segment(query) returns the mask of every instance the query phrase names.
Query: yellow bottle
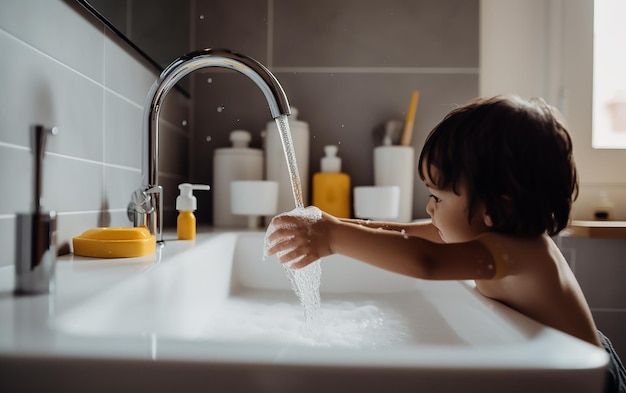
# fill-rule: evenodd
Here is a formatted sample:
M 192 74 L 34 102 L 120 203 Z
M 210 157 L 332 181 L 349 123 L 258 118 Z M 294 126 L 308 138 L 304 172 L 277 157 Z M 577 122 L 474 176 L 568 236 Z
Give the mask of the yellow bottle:
M 191 240 L 195 239 L 196 235 L 196 219 L 194 213 L 191 211 L 180 211 L 177 220 L 177 236 L 179 240 Z
M 337 217 L 344 218 L 350 218 L 351 211 L 350 178 L 346 173 L 341 173 L 341 159 L 336 156 L 338 149 L 336 145 L 326 145 L 324 149 L 326 156 L 321 159 L 321 172 L 314 174 L 312 187 L 313 189 L 312 201 L 313 205 L 326 212 Z
M 208 190 L 211 188 L 207 185 L 194 185 L 187 183 L 183 183 L 179 185 L 180 194 L 176 200 L 176 208 L 179 212 L 177 220 L 177 236 L 179 240 L 194 240 L 196 236 L 196 220 L 194 212 L 197 208 L 197 199 L 192 195 L 193 190 Z

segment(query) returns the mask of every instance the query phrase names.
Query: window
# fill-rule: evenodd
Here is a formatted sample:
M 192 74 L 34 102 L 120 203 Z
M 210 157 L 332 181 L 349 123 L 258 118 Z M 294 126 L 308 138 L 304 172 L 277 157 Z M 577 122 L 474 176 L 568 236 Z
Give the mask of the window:
M 593 95 L 593 102 L 592 125 L 593 129 L 592 144 L 595 149 L 607 149 L 626 148 L 626 50 L 624 45 L 626 41 L 626 24 L 624 20 L 626 13 L 626 0 L 595 0 L 594 5 Z

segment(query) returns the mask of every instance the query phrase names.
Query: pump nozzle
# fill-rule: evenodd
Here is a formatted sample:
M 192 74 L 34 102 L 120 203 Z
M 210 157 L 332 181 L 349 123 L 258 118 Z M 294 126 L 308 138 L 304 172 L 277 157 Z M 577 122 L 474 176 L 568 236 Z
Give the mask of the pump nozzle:
M 195 196 L 193 196 L 193 190 L 210 190 L 210 186 L 206 185 L 195 184 L 185 183 L 181 183 L 178 187 L 180 191 L 180 195 L 176 198 L 176 209 L 179 211 L 195 211 L 197 208 L 197 200 Z

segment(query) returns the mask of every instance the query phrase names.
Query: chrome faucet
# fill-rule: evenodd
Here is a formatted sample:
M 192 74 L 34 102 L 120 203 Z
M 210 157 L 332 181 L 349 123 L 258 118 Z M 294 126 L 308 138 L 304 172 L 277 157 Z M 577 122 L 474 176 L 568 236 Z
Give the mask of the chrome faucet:
M 156 238 L 157 242 L 162 242 L 163 211 L 162 188 L 158 183 L 159 163 L 159 126 L 158 121 L 162 104 L 169 91 L 175 86 L 177 82 L 190 73 L 201 68 L 212 67 L 228 68 L 239 72 L 250 78 L 262 91 L 268 103 L 273 118 L 290 114 L 290 109 L 286 95 L 277 79 L 267 68 L 257 61 L 247 56 L 226 49 L 205 49 L 191 52 L 177 59 L 166 68 L 155 82 L 148 94 L 144 109 L 144 139 L 144 146 L 142 168 L 142 188 L 134 192 L 129 208 L 129 215 L 134 217 L 133 221 L 135 226 L 145 225 Z

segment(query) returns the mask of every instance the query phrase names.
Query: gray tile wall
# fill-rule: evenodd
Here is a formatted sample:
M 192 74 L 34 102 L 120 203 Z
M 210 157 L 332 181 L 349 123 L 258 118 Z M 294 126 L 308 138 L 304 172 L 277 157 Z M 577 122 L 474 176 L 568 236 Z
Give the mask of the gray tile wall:
M 284 87 L 291 104 L 299 109 L 299 118 L 310 124 L 310 175 L 318 171 L 324 144 L 338 144 L 344 172 L 350 174 L 353 186 L 373 184 L 373 148 L 381 143 L 379 134 L 386 120 L 397 119 L 404 120 L 412 91 L 417 88 L 420 92 L 413 142 L 417 156 L 427 133 L 448 111 L 478 95 L 478 1 L 376 0 L 365 1 L 301 0 L 231 1 L 197 0 L 195 15 L 195 47 L 223 47 L 239 51 L 260 61 L 271 69 Z M 259 90 L 246 78 L 236 73 L 212 71 L 196 74 L 193 86 L 196 131 L 192 146 L 192 175 L 197 182 L 212 184 L 212 161 L 214 148 L 229 146 L 228 132 L 242 127 L 253 133 L 254 145 L 261 146 L 260 132 L 271 119 L 268 107 Z M 416 173 L 414 217 L 425 217 L 426 191 Z M 199 197 L 200 206 L 211 206 L 210 193 Z M 211 208 L 202 213 L 199 208 L 199 220 L 211 221 Z
M 0 120 L 0 245 L 2 251 L 0 266 L 14 264 L 15 226 L 15 213 L 31 211 L 33 204 L 33 157 L 31 153 L 31 125 L 59 126 L 60 134 L 49 139 L 44 160 L 44 208 L 58 211 L 58 240 L 60 249 L 67 253 L 72 237 L 95 226 L 127 226 L 126 209 L 130 193 L 141 185 L 141 133 L 143 104 L 148 91 L 158 74 L 153 68 L 125 49 L 125 44 L 107 31 L 103 25 L 73 1 L 49 0 L 3 0 L 0 9 Z M 190 103 L 176 91 L 167 98 L 162 125 L 162 179 L 167 188 L 165 197 L 169 223 L 175 218 L 174 203 L 178 183 L 188 178 L 189 167 L 188 160 L 189 126 L 182 127 L 182 120 L 189 120 Z
M 557 244 L 562 250 L 577 278 L 592 312 L 598 328 L 610 338 L 622 360 L 626 357 L 626 285 L 626 239 L 606 239 L 560 236 L 556 238 Z

